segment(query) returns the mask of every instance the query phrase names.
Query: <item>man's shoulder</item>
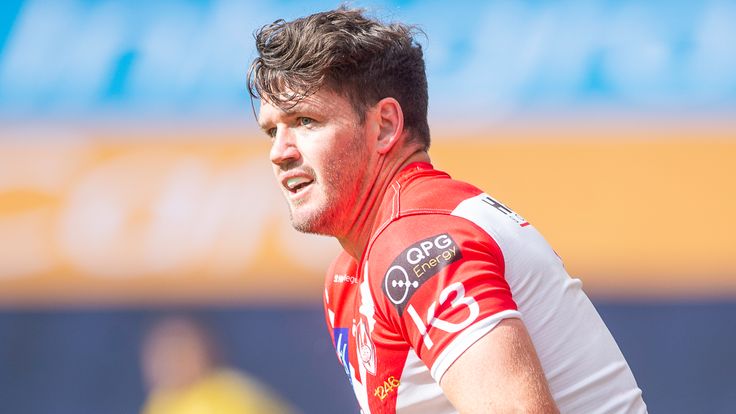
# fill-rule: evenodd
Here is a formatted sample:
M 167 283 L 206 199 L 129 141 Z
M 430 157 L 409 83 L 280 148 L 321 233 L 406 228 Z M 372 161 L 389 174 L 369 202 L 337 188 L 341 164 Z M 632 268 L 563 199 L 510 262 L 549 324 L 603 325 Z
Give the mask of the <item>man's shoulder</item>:
M 473 250 L 496 251 L 497 245 L 489 234 L 469 220 L 452 214 L 452 210 L 448 211 L 421 209 L 417 209 L 390 222 L 378 233 L 374 237 L 369 246 L 366 257 L 371 267 L 375 271 L 384 272 L 403 261 L 415 265 L 426 258 L 428 260 L 442 256 L 445 261 L 459 259 L 463 254 L 465 247 Z
M 438 170 L 427 170 L 412 175 L 403 182 L 399 181 L 394 188 L 400 210 L 400 216 L 418 211 L 426 211 L 451 212 L 461 201 L 479 195 L 483 191 L 472 184 L 451 178 L 448 174 Z
M 483 191 L 472 184 L 452 178 L 449 174 L 429 166 L 429 168 L 419 169 L 401 177 L 392 184 L 392 197 L 386 198 L 382 206 L 384 221 L 375 230 L 369 243 L 367 257 L 375 259 L 399 252 L 417 243 L 426 242 L 426 238 L 435 238 L 459 229 L 462 234 L 471 234 L 479 230 L 468 221 L 455 215 L 456 209 L 464 203 L 483 195 Z

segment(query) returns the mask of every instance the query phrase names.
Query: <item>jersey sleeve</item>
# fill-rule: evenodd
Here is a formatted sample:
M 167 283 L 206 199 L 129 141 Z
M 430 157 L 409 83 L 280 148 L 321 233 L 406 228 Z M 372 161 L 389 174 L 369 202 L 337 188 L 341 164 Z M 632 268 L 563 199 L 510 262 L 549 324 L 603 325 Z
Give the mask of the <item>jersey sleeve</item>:
M 381 283 L 373 288 L 380 310 L 430 370 L 432 377 L 438 382 L 449 367 L 463 352 L 497 325 L 503 319 L 520 317 L 508 284 L 504 277 L 504 259 L 498 244 L 480 228 L 463 218 L 442 214 L 424 214 L 404 217 L 390 224 L 377 238 L 371 248 L 369 259 L 371 273 L 378 272 L 373 280 Z

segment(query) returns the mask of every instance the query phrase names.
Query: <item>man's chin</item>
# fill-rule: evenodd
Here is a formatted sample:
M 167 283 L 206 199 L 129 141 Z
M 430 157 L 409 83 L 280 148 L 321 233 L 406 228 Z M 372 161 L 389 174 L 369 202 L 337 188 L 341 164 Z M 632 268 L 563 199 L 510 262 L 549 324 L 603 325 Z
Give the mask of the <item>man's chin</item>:
M 296 230 L 302 233 L 308 234 L 330 236 L 334 236 L 333 232 L 323 226 L 318 226 L 311 223 L 297 222 L 292 221 L 292 227 Z
M 292 211 L 291 217 L 290 219 L 292 227 L 296 230 L 303 233 L 330 236 L 334 236 L 334 232 L 330 230 L 330 222 L 322 215 L 310 215 L 296 214 Z

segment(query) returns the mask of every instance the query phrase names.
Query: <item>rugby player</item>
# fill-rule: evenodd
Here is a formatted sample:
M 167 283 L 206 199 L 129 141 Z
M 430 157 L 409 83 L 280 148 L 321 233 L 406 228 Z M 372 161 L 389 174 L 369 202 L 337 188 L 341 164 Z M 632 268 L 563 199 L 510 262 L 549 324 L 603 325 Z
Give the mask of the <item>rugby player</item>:
M 428 153 L 430 133 L 427 121 L 428 92 L 422 48 L 416 41 L 417 28 L 401 23 L 386 24 L 366 16 L 364 11 L 345 7 L 288 21 L 279 20 L 256 31 L 257 56 L 248 71 L 249 92 L 261 102 L 257 121 L 271 140 L 270 158 L 276 179 L 288 203 L 293 227 L 302 232 L 334 236 L 344 249 L 328 269 L 324 293 L 325 318 L 332 341 L 363 413 L 645 413 L 646 407 L 631 371 L 610 333 L 576 280 L 567 275 L 561 260 L 530 223 L 502 203 L 472 185 L 455 180 L 432 166 Z

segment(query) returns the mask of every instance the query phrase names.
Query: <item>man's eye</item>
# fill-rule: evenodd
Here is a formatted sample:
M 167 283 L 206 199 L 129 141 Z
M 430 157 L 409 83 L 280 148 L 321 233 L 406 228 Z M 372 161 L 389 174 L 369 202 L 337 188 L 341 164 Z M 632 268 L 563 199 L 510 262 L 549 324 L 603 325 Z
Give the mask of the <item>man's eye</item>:
M 275 138 L 277 131 L 277 129 L 275 128 L 271 128 L 266 131 L 266 132 L 269 137 L 274 138 Z
M 299 124 L 303 126 L 307 126 L 312 124 L 314 121 L 313 119 L 306 117 L 300 117 L 298 120 Z

